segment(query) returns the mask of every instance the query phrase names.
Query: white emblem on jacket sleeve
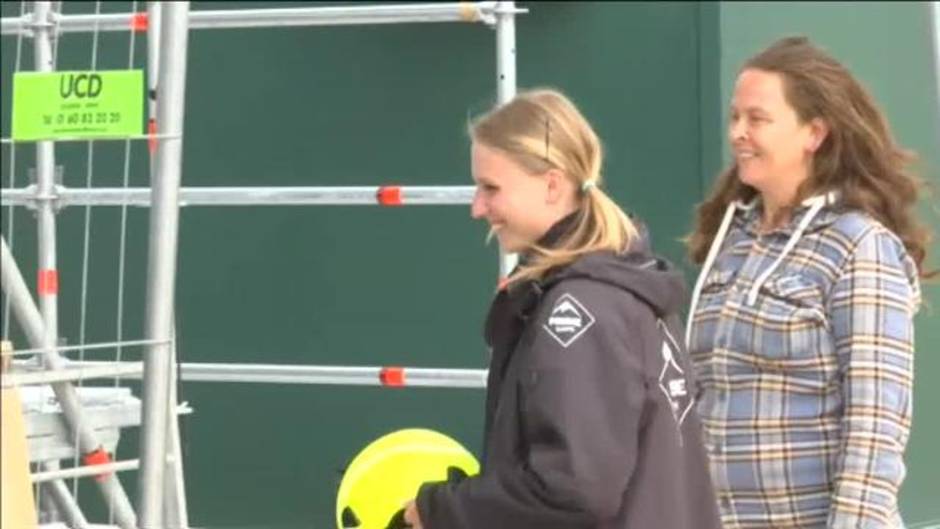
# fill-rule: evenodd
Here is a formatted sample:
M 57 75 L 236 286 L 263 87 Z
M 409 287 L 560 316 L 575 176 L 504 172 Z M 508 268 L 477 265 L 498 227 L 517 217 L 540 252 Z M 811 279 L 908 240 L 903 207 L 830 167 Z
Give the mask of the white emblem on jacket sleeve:
M 543 324 L 543 328 L 557 341 L 566 348 L 585 332 L 590 327 L 594 324 L 595 319 L 579 301 L 568 293 L 563 293 L 556 301 L 549 316 L 547 323 Z
M 664 323 L 660 319 L 658 323 L 664 338 L 662 343 L 661 352 L 663 363 L 659 377 L 659 387 L 669 403 L 675 420 L 679 428 L 693 406 L 693 398 L 686 384 L 687 379 L 683 370 L 675 359 L 680 350 L 678 344 Z

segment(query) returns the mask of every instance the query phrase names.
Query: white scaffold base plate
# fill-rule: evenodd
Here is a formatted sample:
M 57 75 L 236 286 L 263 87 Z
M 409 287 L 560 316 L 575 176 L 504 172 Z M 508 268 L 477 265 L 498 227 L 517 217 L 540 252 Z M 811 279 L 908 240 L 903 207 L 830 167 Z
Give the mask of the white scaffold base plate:
M 37 529 L 70 529 L 69 526 L 61 522 L 52 522 L 50 523 L 40 524 Z M 113 525 L 91 524 L 88 524 L 89 529 L 121 529 L 117 526 Z
M 47 386 L 25 386 L 20 389 L 28 441 L 30 462 L 37 462 L 75 458 L 75 439 L 63 420 L 62 413 L 51 387 Z M 132 395 L 130 387 L 77 387 L 76 391 L 83 410 L 83 422 L 93 430 L 107 452 L 113 452 L 117 446 L 122 428 L 135 427 L 141 425 L 141 404 L 139 399 Z M 192 412 L 187 406 L 183 404 L 177 411 L 181 414 Z

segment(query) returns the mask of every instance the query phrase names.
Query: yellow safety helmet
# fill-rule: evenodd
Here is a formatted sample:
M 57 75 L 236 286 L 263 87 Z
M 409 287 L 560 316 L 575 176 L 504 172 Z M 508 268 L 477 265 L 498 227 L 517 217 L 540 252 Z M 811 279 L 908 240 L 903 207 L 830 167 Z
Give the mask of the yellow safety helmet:
M 421 485 L 427 482 L 452 480 L 479 473 L 479 464 L 473 455 L 455 440 L 441 433 L 426 429 L 404 429 L 387 434 L 372 442 L 355 457 L 345 471 L 337 495 L 336 512 L 337 528 L 342 529 L 385 529 L 402 525 L 402 509 L 405 502 L 414 499 Z

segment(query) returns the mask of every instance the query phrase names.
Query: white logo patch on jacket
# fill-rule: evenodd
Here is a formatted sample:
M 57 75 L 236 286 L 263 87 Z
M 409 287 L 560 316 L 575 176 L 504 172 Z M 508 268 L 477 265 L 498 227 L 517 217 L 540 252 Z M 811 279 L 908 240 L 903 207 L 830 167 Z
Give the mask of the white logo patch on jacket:
M 547 322 L 542 327 L 557 341 L 566 348 L 592 326 L 596 320 L 593 316 L 578 300 L 568 293 L 564 293 L 555 302 Z
M 680 427 L 694 404 L 693 398 L 690 392 L 691 388 L 687 388 L 685 373 L 675 359 L 680 350 L 678 344 L 662 320 L 659 320 L 658 324 L 664 336 L 661 352 L 663 362 L 659 377 L 659 387 L 670 405 L 676 424 Z

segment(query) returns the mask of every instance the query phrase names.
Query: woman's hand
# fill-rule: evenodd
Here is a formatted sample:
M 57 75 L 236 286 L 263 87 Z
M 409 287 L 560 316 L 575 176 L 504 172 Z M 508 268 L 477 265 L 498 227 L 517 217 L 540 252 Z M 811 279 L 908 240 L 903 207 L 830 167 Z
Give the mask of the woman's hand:
M 411 500 L 406 503 L 404 507 L 404 517 L 405 523 L 415 529 L 421 529 L 423 528 L 415 501 Z

